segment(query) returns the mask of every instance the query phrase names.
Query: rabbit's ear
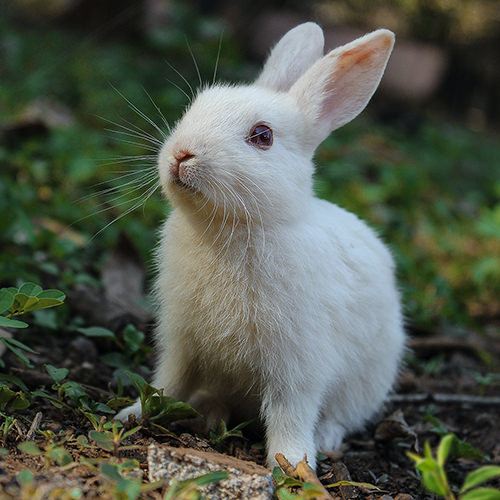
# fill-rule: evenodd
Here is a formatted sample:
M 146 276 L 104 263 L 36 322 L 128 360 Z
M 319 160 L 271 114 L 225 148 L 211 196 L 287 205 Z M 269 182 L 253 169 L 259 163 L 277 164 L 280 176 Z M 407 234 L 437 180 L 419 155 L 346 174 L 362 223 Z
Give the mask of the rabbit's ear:
M 272 89 L 278 91 L 288 91 L 301 75 L 317 60 L 323 55 L 324 40 L 323 31 L 316 23 L 308 22 L 296 27 L 287 32 L 276 45 L 269 56 L 259 77 L 255 82 L 256 85 Z
M 308 69 L 290 89 L 290 94 L 293 95 L 305 116 L 311 120 L 314 125 L 312 141 L 317 141 L 315 146 L 323 140 L 334 130 L 349 122 L 363 110 L 377 88 L 382 76 L 394 44 L 394 35 L 390 30 L 380 29 L 364 36 L 348 44 L 337 48 L 330 52 Z

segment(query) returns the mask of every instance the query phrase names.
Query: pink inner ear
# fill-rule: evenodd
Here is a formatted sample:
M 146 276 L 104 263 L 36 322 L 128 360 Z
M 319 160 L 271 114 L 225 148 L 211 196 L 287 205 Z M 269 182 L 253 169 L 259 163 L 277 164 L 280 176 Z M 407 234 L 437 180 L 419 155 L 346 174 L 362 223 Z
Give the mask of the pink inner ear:
M 382 36 L 338 54 L 332 53 L 331 70 L 325 86 L 325 100 L 320 117 L 325 117 L 336 110 L 342 110 L 347 112 L 358 105 L 362 106 L 361 110 L 369 99 L 376 87 L 381 74 L 377 71 L 384 63 L 392 44 L 391 37 Z

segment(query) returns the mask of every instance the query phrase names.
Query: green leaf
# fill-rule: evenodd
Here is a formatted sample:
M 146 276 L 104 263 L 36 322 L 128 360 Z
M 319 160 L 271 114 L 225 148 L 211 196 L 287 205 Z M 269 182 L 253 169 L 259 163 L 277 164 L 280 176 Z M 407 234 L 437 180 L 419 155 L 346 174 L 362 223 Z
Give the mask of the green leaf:
M 461 496 L 459 500 L 500 500 L 500 490 L 492 488 L 480 488 L 474 489 L 469 491 Z
M 11 410 L 21 410 L 27 408 L 30 404 L 23 392 L 15 392 L 11 390 L 11 389 L 4 385 L 0 385 L 0 409 L 4 410 L 8 409 Z
M 177 420 L 200 417 L 201 415 L 187 403 L 181 401 L 177 401 L 169 397 L 153 395 L 146 403 L 147 412 L 147 417 L 153 422 L 157 422 L 165 425 Z
M 4 313 L 6 311 L 10 308 L 13 303 L 15 294 L 10 290 L 6 288 L 2 288 L 1 290 L 0 288 L 0 314 Z
M 276 490 L 276 495 L 279 500 L 302 500 L 303 498 L 304 497 L 300 494 L 293 493 L 287 488 L 289 487 L 283 486 L 285 487 L 281 487 Z
M 121 368 L 126 369 L 130 368 L 131 363 L 130 359 L 126 357 L 123 353 L 117 352 L 111 352 L 100 356 L 100 360 L 104 363 L 111 367 L 116 368 Z
M 172 480 L 164 497 L 164 500 L 173 500 L 177 498 L 188 499 L 194 499 L 203 498 L 199 492 L 198 487 L 211 483 L 214 483 L 227 478 L 228 474 L 224 471 L 214 472 L 210 473 L 183 481 Z
M 429 472 L 438 473 L 440 469 L 439 464 L 432 458 L 425 458 L 416 464 L 416 468 L 422 472 Z
M 36 303 L 28 304 L 25 305 L 24 312 L 29 312 L 42 309 L 45 309 L 61 305 L 63 304 L 63 301 L 57 299 L 49 298 L 36 298 Z
M 10 319 L 3 316 L 0 316 L 0 327 L 21 328 L 25 328 L 29 326 L 28 324 L 22 321 Z
M 421 462 L 421 461 L 425 459 L 422 456 L 415 454 L 411 452 L 406 452 L 407 456 L 412 459 L 415 463 L 416 465 Z
M 360 487 L 370 490 L 379 490 L 380 492 L 380 488 L 370 483 L 351 481 L 346 480 L 342 480 L 328 485 L 326 485 L 327 488 L 336 487 L 347 485 L 353 486 Z
M 120 462 L 119 468 L 120 466 L 120 471 L 127 470 L 137 469 L 140 468 L 140 464 L 138 460 L 136 459 L 129 459 L 125 461 L 121 463 Z
M 447 492 L 447 489 L 440 476 L 434 472 L 422 471 L 422 481 L 425 487 L 429 490 L 440 496 L 445 497 Z
M 41 454 L 42 452 L 35 442 L 33 441 L 26 441 L 19 444 L 18 445 L 18 449 L 25 453 L 36 456 Z
M 139 425 L 127 431 L 123 434 L 122 439 L 125 439 L 130 436 L 139 431 L 139 430 L 143 427 Z
M 77 329 L 77 331 L 89 337 L 108 338 L 113 339 L 117 339 L 114 333 L 106 328 L 93 326 L 95 327 L 81 328 Z
M 25 392 L 29 392 L 28 388 L 27 387 L 18 377 L 11 375 L 0 373 L 0 384 L 3 382 L 13 384 L 20 388 L 21 390 Z
M 191 479 L 190 481 L 199 486 L 201 486 L 212 483 L 215 483 L 228 478 L 228 472 L 224 471 L 216 471 L 218 472 L 213 472 L 205 474 L 201 476 Z
M 84 447 L 88 446 L 88 440 L 86 436 L 82 434 L 77 437 L 76 440 L 80 446 Z
M 430 444 L 427 440 L 424 445 L 424 456 L 426 459 L 430 459 L 433 460 L 432 450 L 431 449 Z
M 485 454 L 480 450 L 476 448 L 470 444 L 457 438 L 455 441 L 453 448 L 453 455 L 457 458 L 463 458 L 480 459 L 480 460 L 485 458 Z
M 445 463 L 450 451 L 453 444 L 457 437 L 453 434 L 449 434 L 441 439 L 439 446 L 437 450 L 437 461 L 440 466 L 443 467 Z
M 19 289 L 19 293 L 26 294 L 26 295 L 35 297 L 43 291 L 42 287 L 34 283 L 30 282 L 25 282 Z
M 145 337 L 144 333 L 137 330 L 134 325 L 130 324 L 124 329 L 123 336 L 124 340 L 127 347 L 130 352 L 133 353 L 137 352 L 141 347 Z
M 137 390 L 139 394 L 143 411 L 143 416 L 149 415 L 150 406 L 150 402 L 153 395 L 160 393 L 157 389 L 153 387 L 149 384 L 139 375 L 129 371 L 125 371 L 127 376 Z
M 25 306 L 32 298 L 31 302 L 35 301 L 36 302 L 37 301 L 36 297 L 32 297 L 24 293 L 15 293 L 14 301 L 10 309 L 11 312 L 23 313 L 24 311 Z
M 66 296 L 62 291 L 55 289 L 47 289 L 37 295 L 37 298 L 41 300 L 42 299 L 54 299 L 59 301 L 62 302 L 65 300 Z
M 117 482 L 116 487 L 116 491 L 123 493 L 126 495 L 127 500 L 135 500 L 139 495 L 141 491 L 141 481 L 137 480 L 121 478 Z
M 17 475 L 17 479 L 21 486 L 26 485 L 32 482 L 33 478 L 33 474 L 30 470 L 26 469 L 22 469 Z
M 68 375 L 69 371 L 67 368 L 57 368 L 50 364 L 44 364 L 44 366 L 46 370 L 53 380 L 58 384 Z
M 92 402 L 91 406 L 93 411 L 102 413 L 106 413 L 111 415 L 116 413 L 115 410 L 108 406 L 107 404 L 99 402 Z
M 6 338 L 5 340 L 9 343 L 13 344 L 13 345 L 31 353 L 36 354 L 38 354 L 39 353 L 28 346 L 18 340 L 14 338 Z
M 489 480 L 500 476 L 500 466 L 488 465 L 471 472 L 467 475 L 465 480 L 463 486 L 460 491 L 461 493 L 477 486 Z
M 130 398 L 126 397 L 116 397 L 109 399 L 106 403 L 107 406 L 115 411 L 118 409 L 120 409 L 130 405 L 134 403 L 134 400 Z
M 71 499 L 77 500 L 83 497 L 83 493 L 81 489 L 79 488 L 72 488 L 68 490 Z
M 62 445 L 55 448 L 50 449 L 47 453 L 49 457 L 61 466 L 67 465 L 73 462 L 72 458 Z
M 100 468 L 102 474 L 106 476 L 110 479 L 116 481 L 120 480 L 121 479 L 121 475 L 119 473 L 118 467 L 114 465 L 107 463 L 103 463 Z
M 323 491 L 319 486 L 312 483 L 304 482 L 303 485 L 303 495 L 305 499 L 312 499 L 316 498 L 323 493 Z
M 78 383 L 72 381 L 68 381 L 60 386 L 60 390 L 77 406 L 81 405 L 84 400 L 88 399 L 88 395 Z
M 280 467 L 276 466 L 273 468 L 272 475 L 274 480 L 277 485 L 279 486 L 286 478 L 287 477 Z
M 3 338 L 1 338 L 0 341 L 2 341 L 6 347 L 10 350 L 17 356 L 19 360 L 27 366 L 31 367 L 32 365 L 29 359 L 16 347 L 14 342 L 11 342 L 15 339 Z
M 96 442 L 98 446 L 107 451 L 114 451 L 113 437 L 112 433 L 108 431 L 102 432 L 93 430 L 89 432 L 89 437 Z

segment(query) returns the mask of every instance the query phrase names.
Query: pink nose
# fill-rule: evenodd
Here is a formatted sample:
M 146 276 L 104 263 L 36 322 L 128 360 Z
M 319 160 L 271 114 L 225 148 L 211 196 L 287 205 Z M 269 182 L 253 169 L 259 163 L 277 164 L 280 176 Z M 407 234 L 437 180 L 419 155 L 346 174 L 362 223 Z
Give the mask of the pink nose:
M 170 166 L 170 172 L 173 177 L 176 178 L 182 177 L 184 173 L 185 167 L 182 163 L 195 156 L 188 151 L 184 150 L 180 150 L 174 154 L 174 158 L 177 161 Z

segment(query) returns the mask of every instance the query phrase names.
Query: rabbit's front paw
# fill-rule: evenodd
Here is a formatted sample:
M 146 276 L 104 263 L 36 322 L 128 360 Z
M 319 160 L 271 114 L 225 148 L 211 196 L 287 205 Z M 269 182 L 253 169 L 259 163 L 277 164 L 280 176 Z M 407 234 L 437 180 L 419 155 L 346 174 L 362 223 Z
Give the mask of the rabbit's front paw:
M 113 418 L 116 420 L 118 420 L 124 423 L 128 422 L 129 415 L 134 415 L 138 421 L 142 418 L 142 409 L 140 401 L 136 401 L 133 405 L 123 409 Z

